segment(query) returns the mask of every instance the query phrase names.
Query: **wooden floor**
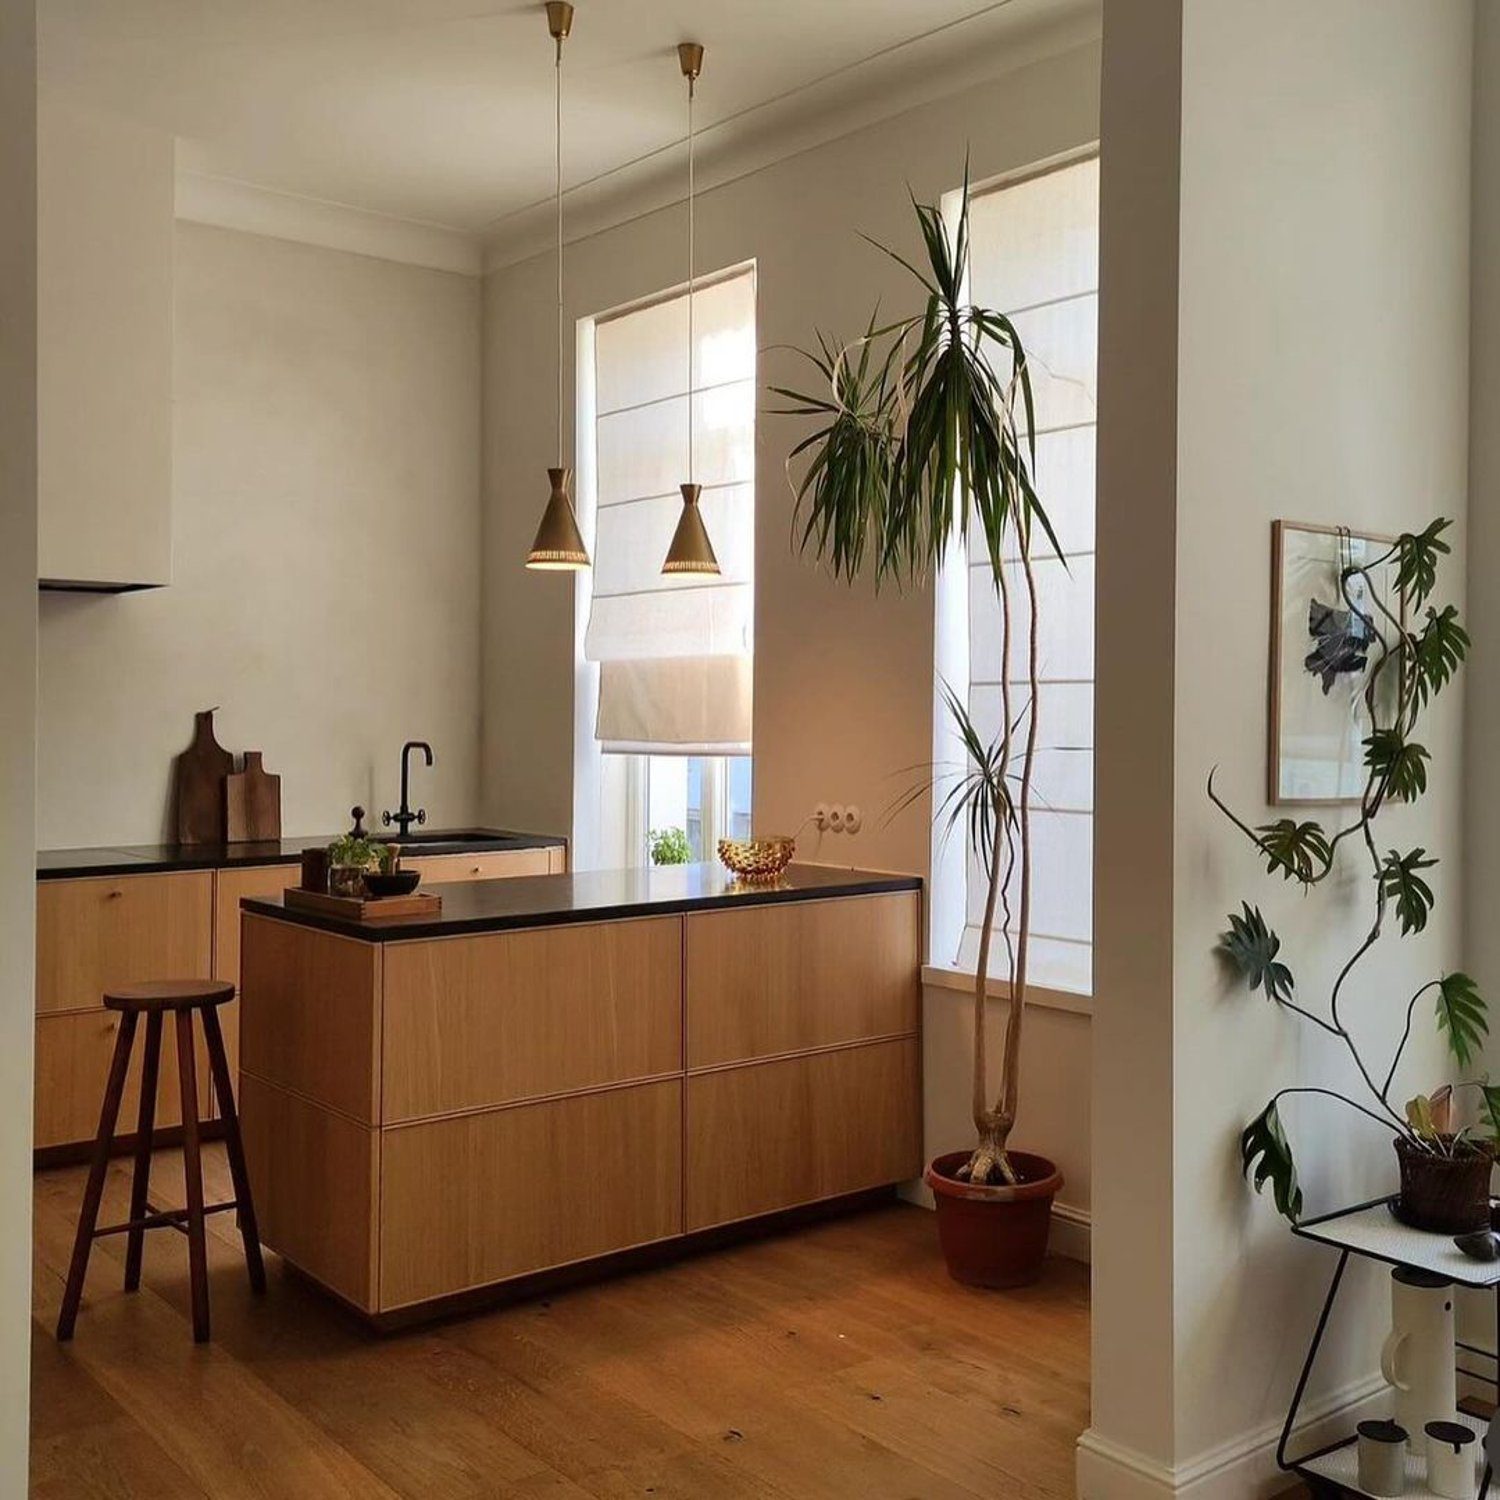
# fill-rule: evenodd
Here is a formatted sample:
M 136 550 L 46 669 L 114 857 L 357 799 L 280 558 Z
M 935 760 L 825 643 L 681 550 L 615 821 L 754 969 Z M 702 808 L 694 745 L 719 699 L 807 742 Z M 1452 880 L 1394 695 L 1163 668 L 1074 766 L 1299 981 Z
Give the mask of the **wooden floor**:
M 643 1496 L 688 1500 L 760 1496 L 838 1500 L 1061 1497 L 1073 1494 L 1074 1442 L 1088 1420 L 1087 1276 L 1084 1267 L 1056 1259 L 1036 1288 L 991 1295 L 959 1288 L 942 1272 L 930 1214 L 896 1205 L 467 1319 L 385 1338 L 370 1334 L 271 1257 L 269 1294 L 256 1300 L 247 1288 L 229 1214 L 209 1220 L 214 1342 L 195 1347 L 190 1340 L 185 1240 L 169 1230 L 148 1235 L 142 1290 L 122 1293 L 123 1238 L 97 1242 L 75 1341 L 62 1347 L 52 1337 L 84 1172 L 66 1168 L 36 1177 L 32 1495 L 52 1500 L 110 1497 L 319 1500 L 323 1497 L 514 1497 L 518 1500 Z M 180 1153 L 158 1153 L 155 1202 L 180 1205 Z M 128 1179 L 117 1163 L 105 1198 L 106 1221 L 125 1217 Z M 207 1161 L 209 1202 L 231 1196 L 220 1148 Z

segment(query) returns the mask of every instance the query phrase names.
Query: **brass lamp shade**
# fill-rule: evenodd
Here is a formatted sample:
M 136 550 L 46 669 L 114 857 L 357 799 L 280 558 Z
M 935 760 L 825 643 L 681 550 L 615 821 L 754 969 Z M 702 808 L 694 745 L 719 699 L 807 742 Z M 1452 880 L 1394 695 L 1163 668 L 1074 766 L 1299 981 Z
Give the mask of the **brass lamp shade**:
M 571 471 L 565 468 L 549 468 L 551 491 L 526 562 L 528 568 L 538 570 L 576 571 L 589 568 L 590 560 L 567 491 Z
M 697 483 L 685 483 L 680 486 L 683 506 L 662 570 L 663 574 L 693 574 L 718 575 L 721 571 L 698 506 L 701 488 Z

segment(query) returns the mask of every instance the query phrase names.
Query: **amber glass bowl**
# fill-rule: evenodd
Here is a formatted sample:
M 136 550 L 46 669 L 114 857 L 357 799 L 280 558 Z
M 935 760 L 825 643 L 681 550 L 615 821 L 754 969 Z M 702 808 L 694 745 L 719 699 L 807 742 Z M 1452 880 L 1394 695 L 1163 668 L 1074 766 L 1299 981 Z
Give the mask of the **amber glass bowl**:
M 747 840 L 721 839 L 717 846 L 719 859 L 729 871 L 742 880 L 752 882 L 771 882 L 781 877 L 795 855 L 795 838 L 785 835 L 773 835 Z

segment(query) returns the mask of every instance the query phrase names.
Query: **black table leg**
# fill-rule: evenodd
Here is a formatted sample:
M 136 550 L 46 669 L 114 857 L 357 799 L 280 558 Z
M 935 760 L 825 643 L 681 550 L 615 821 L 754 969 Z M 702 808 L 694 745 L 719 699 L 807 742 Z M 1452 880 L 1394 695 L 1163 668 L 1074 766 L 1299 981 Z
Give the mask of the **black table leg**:
M 1284 1471 L 1289 1471 L 1305 1460 L 1290 1461 L 1287 1456 L 1287 1448 L 1296 1423 L 1296 1418 L 1339 1290 L 1350 1252 L 1345 1248 L 1341 1253 L 1328 1290 L 1294 1393 L 1277 1448 L 1277 1466 Z

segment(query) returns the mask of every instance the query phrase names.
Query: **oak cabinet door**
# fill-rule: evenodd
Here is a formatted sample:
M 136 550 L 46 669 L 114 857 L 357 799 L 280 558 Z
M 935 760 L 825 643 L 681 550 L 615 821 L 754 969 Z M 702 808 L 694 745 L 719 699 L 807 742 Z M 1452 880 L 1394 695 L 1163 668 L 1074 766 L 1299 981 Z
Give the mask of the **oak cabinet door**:
M 429 886 L 448 882 L 489 880 L 550 873 L 553 865 L 546 848 L 428 856 L 403 856 L 402 868 L 421 871 L 423 885 Z
M 380 1306 L 382 1311 L 674 1236 L 681 1231 L 681 1082 L 675 1079 L 384 1130 L 381 1134 Z
M 911 1038 L 723 1069 L 689 1077 L 686 1108 L 685 1227 L 690 1231 L 912 1178 L 921 1170 L 920 1041 Z
M 209 977 L 212 967 L 212 933 L 213 871 L 194 871 L 39 881 L 37 888 L 37 1011 L 41 1013 L 98 1008 L 105 988 L 152 979 Z
M 105 1087 L 120 1022 L 117 1012 L 98 1010 L 41 1016 L 36 1022 L 36 1064 L 34 1102 L 34 1148 L 43 1148 L 92 1141 L 96 1134 Z M 181 1124 L 175 1022 L 164 1019 L 154 1126 L 161 1129 Z M 116 1126 L 117 1135 L 132 1134 L 136 1130 L 147 1025 L 143 1018 L 137 1025 L 126 1086 Z M 195 1023 L 195 1052 L 200 1093 L 207 1087 L 208 1062 L 200 1031 Z
M 685 918 L 688 1068 L 698 1068 L 910 1033 L 918 1030 L 920 1010 L 920 900 L 914 891 L 886 895 L 791 903 L 691 914 Z

